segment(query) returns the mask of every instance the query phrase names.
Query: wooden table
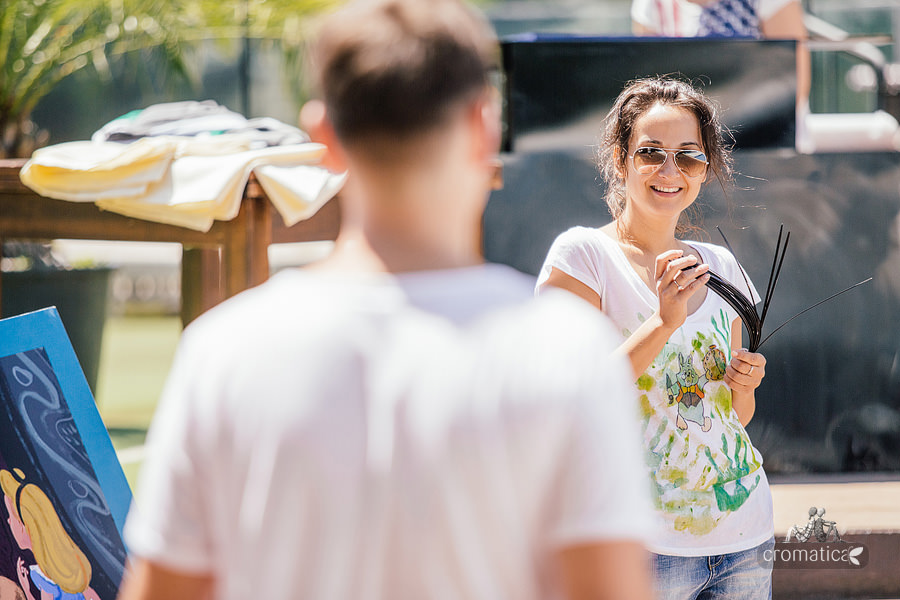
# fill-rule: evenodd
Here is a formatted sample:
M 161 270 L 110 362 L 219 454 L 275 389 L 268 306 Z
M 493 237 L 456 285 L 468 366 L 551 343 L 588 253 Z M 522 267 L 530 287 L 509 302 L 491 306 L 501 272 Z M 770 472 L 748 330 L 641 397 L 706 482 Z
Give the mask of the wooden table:
M 314 216 L 291 227 L 286 227 L 258 184 L 252 177 L 245 190 L 241 207 L 236 218 L 229 221 L 216 221 L 209 232 L 200 232 L 180 227 L 136 219 L 101 210 L 92 203 L 79 203 L 47 198 L 39 195 L 20 182 L 19 173 L 25 159 L 0 160 L 0 239 L 24 239 L 39 240 L 70 239 L 180 243 L 183 247 L 182 270 L 182 320 L 186 324 L 203 312 L 234 294 L 265 281 L 269 275 L 268 248 L 270 244 L 335 239 L 340 215 L 337 200 L 328 201 Z M 0 294 L 2 294 L 2 276 L 0 276 Z

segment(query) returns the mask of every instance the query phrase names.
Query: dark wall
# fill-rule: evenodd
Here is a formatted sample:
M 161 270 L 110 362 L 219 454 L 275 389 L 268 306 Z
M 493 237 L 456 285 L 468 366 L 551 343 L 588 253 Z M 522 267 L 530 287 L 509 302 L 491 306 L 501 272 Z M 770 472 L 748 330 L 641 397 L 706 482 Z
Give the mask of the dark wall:
M 627 82 L 639 77 L 678 74 L 699 86 L 724 109 L 723 122 L 733 133 L 740 148 L 794 147 L 796 78 L 795 45 L 794 41 L 764 41 L 727 39 L 597 38 L 526 36 L 504 40 L 502 45 L 507 97 L 505 150 L 517 152 L 566 147 L 575 148 L 595 143 L 604 117 Z

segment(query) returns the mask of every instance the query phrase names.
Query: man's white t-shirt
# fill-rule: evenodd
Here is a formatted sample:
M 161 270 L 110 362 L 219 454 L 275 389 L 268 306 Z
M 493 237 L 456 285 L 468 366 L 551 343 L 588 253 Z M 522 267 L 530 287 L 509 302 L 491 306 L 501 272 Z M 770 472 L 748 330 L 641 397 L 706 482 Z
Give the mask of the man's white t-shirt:
M 132 553 L 176 570 L 215 575 L 217 598 L 412 599 L 427 598 L 551 598 L 559 595 L 549 559 L 556 548 L 597 540 L 644 540 L 651 525 L 646 479 L 642 474 L 634 393 L 628 363 L 611 355 L 615 336 L 608 321 L 587 304 L 564 292 L 533 300 L 533 279 L 504 266 L 486 265 L 466 269 L 364 277 L 339 276 L 307 271 L 285 271 L 201 316 L 185 330 L 150 436 L 135 507 L 126 524 L 126 540 Z
M 788 4 L 798 0 L 716 0 L 705 3 L 698 3 L 687 0 L 632 0 L 631 13 L 632 20 L 660 37 L 704 37 L 708 36 L 729 37 L 761 37 L 760 22 L 764 22 Z
M 724 380 L 724 371 L 731 358 L 732 324 L 738 317 L 735 310 L 709 289 L 703 302 L 671 337 L 649 367 L 632 383 L 638 396 L 644 443 L 644 456 L 659 524 L 657 535 L 647 546 L 659 554 L 690 556 L 717 555 L 748 550 L 768 540 L 774 531 L 772 499 L 761 458 L 731 405 L 731 390 Z M 559 235 L 553 243 L 537 280 L 540 286 L 554 267 L 593 289 L 618 331 L 620 344 L 660 308 L 658 297 L 637 274 L 616 241 L 598 228 L 574 227 Z M 755 301 L 759 296 L 729 251 L 713 244 L 689 241 L 705 264 Z

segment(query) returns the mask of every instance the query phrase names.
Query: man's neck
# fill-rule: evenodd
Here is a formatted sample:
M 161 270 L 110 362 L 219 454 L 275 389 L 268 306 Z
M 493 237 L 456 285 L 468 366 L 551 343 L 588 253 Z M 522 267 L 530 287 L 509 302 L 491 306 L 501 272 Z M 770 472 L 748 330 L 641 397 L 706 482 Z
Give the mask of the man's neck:
M 333 252 L 324 260 L 311 267 L 320 270 L 366 273 L 396 273 L 460 268 L 482 264 L 484 260 L 480 253 L 443 247 L 428 247 L 418 243 L 408 243 L 398 239 L 375 241 L 358 231 L 345 231 L 338 236 Z
M 459 268 L 484 263 L 481 251 L 481 211 L 484 202 L 467 197 L 465 188 L 451 191 L 439 184 L 432 186 L 394 180 L 391 185 L 378 186 L 368 182 L 363 186 L 351 178 L 341 196 L 342 223 L 333 253 L 316 268 L 354 272 L 401 272 Z

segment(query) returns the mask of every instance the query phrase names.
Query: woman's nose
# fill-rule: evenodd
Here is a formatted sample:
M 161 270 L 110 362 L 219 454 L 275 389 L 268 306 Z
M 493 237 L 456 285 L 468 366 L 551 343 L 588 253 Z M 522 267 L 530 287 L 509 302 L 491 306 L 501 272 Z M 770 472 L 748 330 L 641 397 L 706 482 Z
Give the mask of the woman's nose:
M 676 176 L 680 174 L 678 167 L 675 163 L 675 159 L 673 153 L 667 152 L 665 160 L 658 170 L 661 174 L 669 176 Z

